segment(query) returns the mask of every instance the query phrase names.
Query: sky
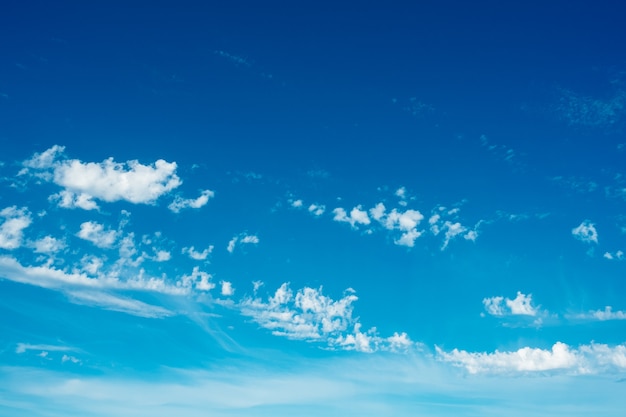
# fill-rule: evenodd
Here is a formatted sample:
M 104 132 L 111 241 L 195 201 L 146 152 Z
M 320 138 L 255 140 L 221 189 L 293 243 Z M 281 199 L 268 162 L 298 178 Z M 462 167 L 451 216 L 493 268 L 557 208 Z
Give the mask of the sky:
M 323 2 L 9 1 L 0 15 L 0 409 L 3 417 L 140 416 L 505 416 L 621 416 L 626 405 L 626 76 L 624 5 L 616 1 L 495 2 Z

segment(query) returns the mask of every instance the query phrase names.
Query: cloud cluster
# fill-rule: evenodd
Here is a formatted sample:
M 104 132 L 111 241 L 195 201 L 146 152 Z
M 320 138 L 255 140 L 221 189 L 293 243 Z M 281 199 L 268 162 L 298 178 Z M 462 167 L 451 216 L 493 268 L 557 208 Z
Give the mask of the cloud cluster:
M 572 235 L 577 239 L 583 242 L 588 243 L 598 243 L 598 234 L 594 224 L 589 221 L 590 220 L 585 220 L 578 226 L 572 229 Z
M 96 200 L 107 202 L 126 201 L 135 204 L 152 204 L 160 197 L 181 185 L 183 181 L 176 175 L 177 163 L 170 163 L 160 159 L 149 165 L 144 165 L 135 160 L 119 163 L 110 158 L 100 162 L 83 162 L 79 160 L 65 158 L 63 146 L 56 145 L 45 151 L 34 155 L 23 163 L 24 168 L 20 171 L 20 175 L 30 175 L 44 181 L 51 182 L 63 188 L 60 192 L 51 197 L 60 207 L 90 210 L 99 208 Z M 201 204 L 210 197 L 207 193 L 196 200 L 175 200 L 174 210 Z
M 324 342 L 331 348 L 335 348 L 365 352 L 372 352 L 378 350 L 395 350 L 406 349 L 413 344 L 405 333 L 400 334 L 396 333 L 392 336 L 387 338 L 382 338 L 377 335 L 374 328 L 366 332 L 361 332 L 361 325 L 353 315 L 353 304 L 358 298 L 352 289 L 347 290 L 342 298 L 335 300 L 323 294 L 321 288 L 317 289 L 306 287 L 293 292 L 287 283 L 283 283 L 266 301 L 258 297 L 245 297 L 239 304 L 242 314 L 251 318 L 262 327 L 271 331 L 274 335 L 286 337 L 290 339 Z
M 524 347 L 514 351 L 501 352 L 497 350 L 493 353 L 481 352 L 471 352 L 455 349 L 448 353 L 437 347 L 436 350 L 438 359 L 466 369 L 471 374 L 485 373 L 490 374 L 502 374 L 546 372 L 572 374 L 592 374 L 604 372 L 622 372 L 626 370 L 626 345 L 619 345 L 612 347 L 605 344 L 597 344 L 583 345 L 577 348 L 573 348 L 562 342 L 557 342 L 549 349 L 544 349 Z
M 228 243 L 227 248 L 228 253 L 233 253 L 237 245 L 242 244 L 258 244 L 261 240 L 255 235 L 250 235 L 243 233 L 238 236 L 234 236 Z
M 495 316 L 517 315 L 536 316 L 540 308 L 532 305 L 532 295 L 530 294 L 526 295 L 518 291 L 516 298 L 511 299 L 500 296 L 491 297 L 483 299 L 483 305 L 488 314 Z
M 19 248 L 23 242 L 23 230 L 27 228 L 32 223 L 32 219 L 29 211 L 25 208 L 18 208 L 15 206 L 11 206 L 0 211 L 0 217 L 1 221 L 0 226 L 0 248 L 10 250 Z

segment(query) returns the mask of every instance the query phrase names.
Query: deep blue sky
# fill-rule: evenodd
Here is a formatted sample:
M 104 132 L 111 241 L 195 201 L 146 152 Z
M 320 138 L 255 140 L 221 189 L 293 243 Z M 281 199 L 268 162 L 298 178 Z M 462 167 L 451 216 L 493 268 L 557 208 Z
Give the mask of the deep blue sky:
M 624 6 L 619 2 L 340 2 L 59 2 L 10 1 L 0 15 L 0 327 L 0 414 L 9 416 L 134 415 L 353 415 L 576 415 L 620 415 L 626 361 L 624 264 L 626 248 L 626 72 Z

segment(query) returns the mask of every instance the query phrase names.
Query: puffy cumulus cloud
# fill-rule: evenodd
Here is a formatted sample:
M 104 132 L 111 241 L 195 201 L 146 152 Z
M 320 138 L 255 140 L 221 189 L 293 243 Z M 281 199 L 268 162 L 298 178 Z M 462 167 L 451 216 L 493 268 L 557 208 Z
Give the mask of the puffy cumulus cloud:
M 212 275 L 200 270 L 197 266 L 193 268 L 192 273 L 188 275 L 183 275 L 182 279 L 176 284 L 180 287 L 188 289 L 194 288 L 201 291 L 209 291 L 215 288 L 215 284 L 211 281 Z
M 41 153 L 36 153 L 30 159 L 23 162 L 24 168 L 20 171 L 19 175 L 31 175 L 62 187 L 62 191 L 52 196 L 51 199 L 58 201 L 59 206 L 67 208 L 80 208 L 89 210 L 98 208 L 95 199 L 107 202 L 124 201 L 136 204 L 152 204 L 161 196 L 178 187 L 182 182 L 176 174 L 177 164 L 160 159 L 150 165 L 144 165 L 135 160 L 128 161 L 124 163 L 115 162 L 112 157 L 100 162 L 83 162 L 79 160 L 65 158 L 64 147 L 56 145 Z M 209 195 L 202 195 L 199 199 L 186 203 L 191 207 L 195 204 L 202 204 L 204 198 L 208 199 Z
M 518 315 L 537 316 L 539 308 L 532 305 L 532 295 L 530 294 L 526 295 L 518 291 L 516 298 L 512 299 L 506 298 L 501 296 L 491 297 L 483 299 L 483 304 L 488 314 L 495 316 Z
M 224 296 L 230 296 L 234 295 L 235 290 L 231 282 L 225 281 L 221 281 L 221 294 Z
M 200 252 L 195 250 L 194 246 L 189 247 L 185 247 L 182 249 L 182 253 L 187 255 L 192 259 L 200 261 L 202 260 L 206 260 L 208 257 L 212 252 L 215 246 L 211 245 L 210 246 Z
M 374 220 L 378 222 L 386 229 L 390 231 L 398 231 L 401 233 L 399 238 L 395 239 L 394 244 L 402 246 L 413 247 L 416 240 L 422 235 L 422 231 L 418 231 L 417 227 L 425 217 L 417 210 L 409 209 L 403 211 L 399 211 L 395 208 L 388 212 L 384 204 L 381 202 L 369 210 L 370 214 Z
M 474 374 L 484 373 L 489 374 L 504 374 L 548 372 L 553 373 L 576 374 L 593 374 L 603 372 L 623 372 L 626 368 L 626 345 L 618 345 L 613 347 L 603 344 L 582 345 L 578 349 L 573 348 L 562 342 L 557 342 L 549 349 L 545 349 L 526 347 L 513 351 L 502 352 L 497 350 L 491 353 L 485 352 L 471 352 L 455 349 L 448 353 L 437 347 L 436 350 L 438 359 L 466 369 L 469 373 Z
M 23 231 L 32 223 L 32 219 L 30 213 L 25 207 L 21 208 L 17 208 L 16 205 L 2 209 L 0 212 L 0 248 L 9 250 L 16 249 L 22 246 L 23 240 Z
M 291 206 L 295 208 L 299 208 L 303 206 L 303 201 L 300 199 L 296 200 L 291 202 Z
M 75 235 L 80 238 L 88 241 L 100 248 L 111 248 L 115 243 L 118 236 L 118 232 L 114 230 L 105 230 L 104 225 L 91 221 L 80 224 L 80 231 Z
M 317 289 L 308 287 L 301 288 L 295 292 L 290 288 L 288 283 L 284 283 L 277 289 L 273 295 L 264 300 L 258 297 L 245 297 L 239 304 L 242 314 L 251 318 L 262 327 L 271 331 L 274 335 L 286 337 L 290 339 L 325 342 L 328 347 L 333 349 L 354 350 L 365 352 L 371 352 L 379 350 L 402 350 L 407 348 L 412 344 L 405 333 L 394 335 L 388 338 L 383 338 L 377 335 L 375 327 L 362 333 L 360 323 L 353 316 L 353 304 L 358 298 L 352 289 L 346 290 L 342 298 L 335 300 L 323 294 L 322 288 Z
M 321 216 L 325 211 L 327 206 L 314 203 L 309 206 L 308 209 L 309 212 L 317 217 Z
M 626 312 L 619 310 L 614 312 L 611 306 L 606 306 L 604 310 L 600 310 L 590 311 L 586 313 L 571 315 L 570 318 L 585 320 L 597 320 L 601 321 L 616 320 L 626 320 Z
M 585 220 L 578 226 L 572 229 L 572 235 L 577 239 L 583 242 L 588 243 L 598 243 L 598 234 L 594 224 L 587 220 Z
M 66 244 L 64 240 L 58 239 L 51 236 L 46 236 L 42 238 L 31 243 L 33 248 L 34 248 L 34 252 L 37 253 L 51 254 L 56 253 L 66 248 Z
M 348 222 L 354 229 L 359 225 L 369 225 L 371 221 L 366 211 L 363 210 L 361 205 L 358 205 L 351 210 L 349 214 L 342 208 L 335 208 L 333 211 L 334 216 L 333 220 L 340 222 Z
M 171 211 L 178 214 L 181 210 L 190 208 L 195 209 L 201 208 L 207 204 L 210 198 L 214 197 L 214 192 L 210 190 L 203 190 L 198 198 L 194 199 L 185 199 L 180 197 L 176 197 L 172 203 L 167 206 Z
M 258 244 L 261 240 L 255 235 L 249 235 L 244 233 L 240 235 L 233 237 L 229 242 L 227 246 L 227 250 L 230 254 L 234 252 L 235 248 L 238 244 Z

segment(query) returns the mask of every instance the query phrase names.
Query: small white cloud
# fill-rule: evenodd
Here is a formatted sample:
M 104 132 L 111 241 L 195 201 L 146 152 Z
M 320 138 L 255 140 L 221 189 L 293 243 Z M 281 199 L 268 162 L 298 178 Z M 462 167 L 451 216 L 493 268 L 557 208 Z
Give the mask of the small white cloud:
M 56 201 L 59 207 L 71 209 L 78 208 L 85 210 L 92 210 L 99 209 L 99 207 L 91 195 L 83 193 L 74 193 L 67 190 L 63 190 L 56 194 L 51 195 L 49 198 L 50 201 Z
M 89 241 L 99 248 L 111 248 L 117 239 L 118 232 L 113 230 L 105 230 L 103 225 L 96 222 L 89 221 L 81 224 L 80 231 L 76 234 L 80 238 Z
M 446 230 L 445 235 L 444 242 L 441 249 L 443 250 L 448 247 L 449 242 L 457 236 L 466 232 L 467 228 L 462 225 L 459 222 L 453 223 L 447 220 L 442 227 Z
M 201 291 L 209 291 L 215 288 L 215 284 L 211 281 L 212 275 L 205 272 L 199 270 L 199 267 L 195 266 L 191 274 L 183 276 L 180 281 L 180 286 L 184 288 L 189 288 L 194 287 Z
M 308 208 L 308 211 L 314 215 L 318 217 L 325 213 L 326 208 L 325 205 L 320 205 L 313 203 L 315 204 L 311 204 Z
M 22 244 L 23 238 L 23 230 L 33 222 L 30 214 L 26 208 L 21 208 L 19 209 L 15 206 L 11 206 L 0 211 L 0 218 L 4 219 L 0 225 L 0 248 L 10 250 L 19 248 Z
M 235 248 L 237 244 L 258 244 L 261 240 L 255 235 L 248 235 L 244 233 L 238 236 L 233 237 L 229 242 L 227 246 L 227 250 L 229 253 L 233 253 Z
M 406 197 L 406 188 L 404 187 L 400 187 L 395 191 L 395 195 L 401 199 L 405 199 Z
M 209 247 L 205 249 L 201 252 L 195 250 L 194 246 L 189 247 L 185 247 L 182 249 L 182 253 L 188 255 L 191 259 L 198 260 L 206 260 L 208 256 L 212 253 L 214 247 L 215 246 L 211 245 Z
M 180 197 L 176 197 L 175 199 L 168 207 L 171 211 L 178 214 L 181 210 L 190 208 L 195 209 L 201 208 L 207 204 L 210 198 L 214 197 L 214 192 L 210 190 L 203 190 L 198 198 L 194 199 L 185 199 Z
M 56 253 L 66 248 L 66 244 L 63 240 L 57 239 L 51 236 L 45 236 L 45 237 L 34 242 L 33 241 L 34 253 L 40 253 L 51 254 Z
M 162 262 L 169 261 L 171 258 L 171 253 L 168 251 L 162 250 L 157 251 L 155 258 L 153 259 L 158 262 Z
M 295 208 L 299 208 L 303 206 L 303 201 L 300 199 L 296 200 L 291 202 L 291 206 Z
M 221 281 L 221 294 L 224 296 L 232 296 L 234 293 L 234 289 L 231 282 L 225 281 Z
M 63 362 L 61 363 L 70 362 L 77 364 L 81 363 L 81 361 L 77 358 L 76 357 L 65 354 L 64 354 L 61 360 Z
M 483 299 L 483 304 L 488 314 L 495 316 L 518 315 L 536 316 L 539 310 L 538 307 L 534 307 L 532 304 L 532 294 L 526 295 L 518 291 L 515 299 L 511 299 L 500 296 L 492 297 Z
M 583 242 L 588 243 L 598 243 L 598 234 L 594 224 L 587 220 L 585 220 L 577 227 L 572 229 L 572 235 L 577 239 Z
M 371 222 L 367 214 L 367 212 L 362 209 L 361 205 L 354 207 L 350 212 L 349 217 L 347 213 L 344 208 L 337 208 L 332 211 L 335 215 L 333 219 L 339 222 L 346 222 L 350 224 L 355 229 L 357 224 L 367 225 Z

